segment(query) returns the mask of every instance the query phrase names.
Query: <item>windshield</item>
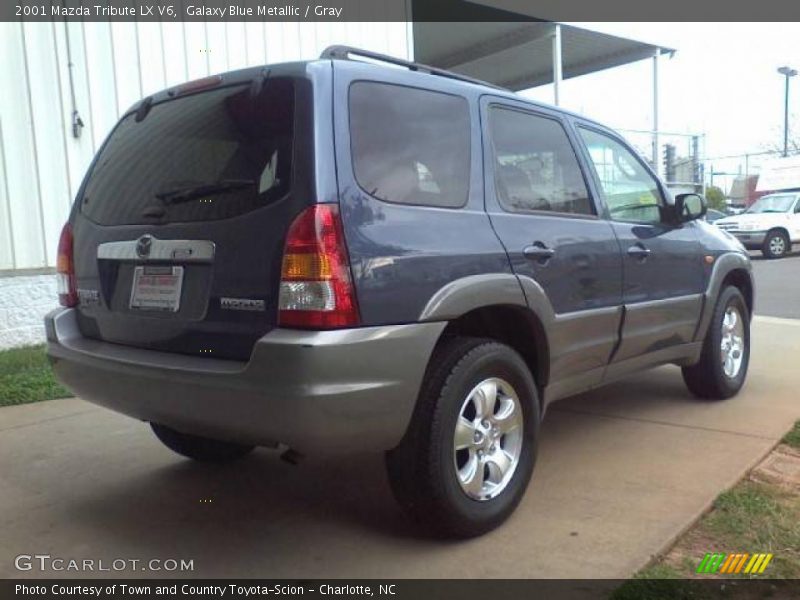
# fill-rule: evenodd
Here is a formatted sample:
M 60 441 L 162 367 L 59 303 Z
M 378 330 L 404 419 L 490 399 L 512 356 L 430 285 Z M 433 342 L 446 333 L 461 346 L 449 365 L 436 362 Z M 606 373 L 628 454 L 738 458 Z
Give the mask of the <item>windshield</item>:
M 769 213 L 780 213 L 787 212 L 791 209 L 796 195 L 788 194 L 790 195 L 776 195 L 764 196 L 758 200 L 744 212 L 750 214 Z
M 249 84 L 224 87 L 156 104 L 139 122 L 132 113 L 120 122 L 103 148 L 89 177 L 81 203 L 81 211 L 91 220 L 102 225 L 141 224 L 213 220 L 233 217 L 259 208 L 284 196 L 289 190 L 291 175 L 294 109 L 294 82 L 288 78 L 268 79 L 256 96 Z

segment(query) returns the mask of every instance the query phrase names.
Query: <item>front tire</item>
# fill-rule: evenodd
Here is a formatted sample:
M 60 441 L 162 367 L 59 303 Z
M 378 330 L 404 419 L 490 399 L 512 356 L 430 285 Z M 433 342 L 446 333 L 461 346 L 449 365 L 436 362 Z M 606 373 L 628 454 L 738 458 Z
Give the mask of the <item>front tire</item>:
M 457 337 L 445 341 L 434 351 L 421 390 L 414 416 L 405 437 L 399 446 L 387 454 L 387 466 L 394 495 L 407 513 L 427 531 L 443 537 L 465 538 L 480 535 L 497 527 L 513 512 L 524 494 L 535 462 L 539 422 L 539 402 L 534 380 L 524 360 L 510 347 L 488 339 Z
M 700 360 L 697 364 L 682 369 L 684 381 L 691 392 L 698 397 L 706 399 L 727 399 L 738 393 L 745 381 L 750 357 L 750 314 L 741 291 L 737 287 L 729 286 L 722 290 L 715 306 L 711 321 L 706 335 Z
M 254 446 L 244 445 L 212 439 L 180 432 L 160 424 L 150 423 L 151 427 L 157 438 L 167 447 L 178 454 L 202 462 L 225 462 L 237 459 L 251 452 Z
M 784 232 L 775 230 L 768 232 L 762 247 L 762 253 L 766 258 L 771 259 L 781 258 L 787 255 L 791 249 L 791 244 L 789 239 Z

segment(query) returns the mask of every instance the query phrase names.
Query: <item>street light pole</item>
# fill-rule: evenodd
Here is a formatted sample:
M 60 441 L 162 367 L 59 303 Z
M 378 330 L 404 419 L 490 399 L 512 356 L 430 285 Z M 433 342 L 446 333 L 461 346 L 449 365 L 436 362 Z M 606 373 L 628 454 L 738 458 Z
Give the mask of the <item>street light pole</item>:
M 788 138 L 789 116 L 789 79 L 797 75 L 798 71 L 787 66 L 783 66 L 778 69 L 778 73 L 779 73 L 785 76 L 785 91 L 784 114 L 784 142 L 783 157 L 788 157 Z

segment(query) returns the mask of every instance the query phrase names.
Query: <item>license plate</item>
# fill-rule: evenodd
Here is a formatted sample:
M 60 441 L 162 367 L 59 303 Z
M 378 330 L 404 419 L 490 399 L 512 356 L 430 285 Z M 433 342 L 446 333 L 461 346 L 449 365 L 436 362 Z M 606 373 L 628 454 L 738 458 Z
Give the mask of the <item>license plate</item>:
M 179 311 L 184 267 L 180 266 L 136 266 L 134 272 L 130 303 L 130 309 L 147 311 L 175 312 Z

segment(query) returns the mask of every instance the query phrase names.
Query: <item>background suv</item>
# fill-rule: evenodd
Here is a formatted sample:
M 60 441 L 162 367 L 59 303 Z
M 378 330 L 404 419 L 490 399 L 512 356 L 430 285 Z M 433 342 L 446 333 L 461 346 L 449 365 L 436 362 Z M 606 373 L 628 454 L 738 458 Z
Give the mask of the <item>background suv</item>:
M 732 234 L 747 248 L 761 250 L 766 258 L 780 258 L 790 253 L 793 243 L 800 242 L 800 193 L 793 192 L 766 195 L 760 198 L 742 213 L 735 216 L 717 220 L 715 224 L 724 230 Z
M 285 444 L 292 453 L 386 451 L 392 487 L 402 505 L 431 531 L 454 536 L 478 535 L 500 524 L 520 502 L 534 466 L 540 421 L 550 403 L 645 368 L 668 363 L 680 365 L 690 390 L 702 398 L 729 398 L 742 387 L 748 367 L 753 288 L 748 257 L 734 237 L 702 221 L 704 201 L 694 194 L 672 198 L 653 172 L 618 134 L 597 123 L 446 72 L 347 48 L 331 48 L 318 60 L 239 71 L 196 81 L 146 98 L 124 115 L 98 153 L 79 192 L 59 247 L 62 308 L 47 317 L 48 350 L 58 377 L 83 398 L 151 423 L 158 438 L 177 453 L 203 461 L 241 457 L 255 446 Z M 392 68 L 350 59 L 355 54 L 409 68 Z

